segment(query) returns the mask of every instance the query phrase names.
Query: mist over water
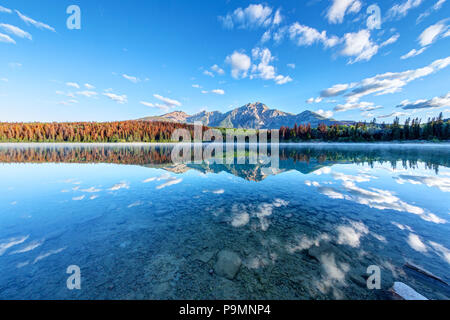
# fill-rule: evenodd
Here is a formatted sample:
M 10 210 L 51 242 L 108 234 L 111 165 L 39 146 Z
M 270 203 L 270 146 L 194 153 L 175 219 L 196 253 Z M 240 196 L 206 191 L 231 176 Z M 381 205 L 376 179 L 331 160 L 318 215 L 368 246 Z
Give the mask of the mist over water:
M 450 179 L 450 145 L 433 145 L 338 145 L 326 144 L 280 145 L 278 167 L 260 160 L 257 164 L 219 164 L 207 159 L 201 163 L 174 164 L 171 160 L 172 145 L 125 144 L 121 145 L 5 145 L 0 145 L 0 274 L 0 299 L 392 299 L 389 289 L 395 280 L 404 282 L 429 299 L 450 299 L 449 286 L 405 267 L 405 263 L 415 264 L 450 283 L 450 209 L 449 205 Z M 368 290 L 366 268 L 372 265 L 381 267 L 381 290 Z M 66 268 L 76 264 L 81 270 L 81 290 L 68 290 Z M 223 255 L 231 258 L 235 264 L 222 260 Z

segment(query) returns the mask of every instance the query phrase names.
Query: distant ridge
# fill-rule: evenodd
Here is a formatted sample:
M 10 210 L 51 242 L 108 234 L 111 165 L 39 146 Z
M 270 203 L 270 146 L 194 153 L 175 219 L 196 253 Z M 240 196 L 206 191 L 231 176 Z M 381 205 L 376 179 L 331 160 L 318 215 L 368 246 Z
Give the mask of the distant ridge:
M 316 127 L 323 123 L 329 126 L 335 124 L 352 124 L 352 121 L 339 121 L 329 118 L 324 117 L 314 112 L 308 110 L 296 115 L 291 113 L 287 113 L 276 109 L 271 109 L 261 102 L 250 103 L 226 113 L 215 111 L 211 112 L 203 111 L 194 115 L 189 115 L 181 111 L 176 111 L 159 116 L 142 118 L 138 120 L 151 121 L 161 121 L 176 122 L 193 123 L 198 121 L 203 123 L 203 125 L 211 127 L 254 129 L 278 129 L 284 126 L 293 127 L 296 125 L 304 125 L 311 124 L 312 127 Z

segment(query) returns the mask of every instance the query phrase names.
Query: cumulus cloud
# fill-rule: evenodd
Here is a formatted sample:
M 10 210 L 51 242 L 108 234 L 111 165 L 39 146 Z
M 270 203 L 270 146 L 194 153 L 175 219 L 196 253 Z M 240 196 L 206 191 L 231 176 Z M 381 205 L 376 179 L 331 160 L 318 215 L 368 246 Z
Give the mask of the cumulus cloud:
M 343 199 L 381 210 L 392 210 L 400 212 L 406 212 L 414 214 L 426 221 L 438 224 L 446 223 L 447 221 L 430 212 L 426 212 L 423 208 L 409 204 L 403 201 L 391 192 L 391 191 L 374 188 L 365 189 L 356 185 L 354 180 L 350 179 L 343 179 L 342 188 L 323 187 L 318 183 L 306 184 L 308 185 L 317 187 L 317 191 L 333 199 Z
M 54 32 L 56 32 L 56 30 L 52 27 L 46 24 L 35 20 L 29 17 L 24 15 L 17 10 L 15 10 L 15 11 L 20 18 L 21 19 L 27 24 L 30 25 L 32 25 L 40 29 L 45 29 Z
M 174 185 L 181 183 L 183 180 L 182 178 L 178 179 L 173 177 L 171 177 L 167 179 L 168 181 L 156 187 L 156 189 L 160 190 L 161 189 Z
M 403 101 L 399 106 L 396 106 L 405 110 L 412 109 L 432 109 L 436 108 L 449 107 L 450 105 L 450 92 L 440 97 L 435 97 L 429 100 L 418 100 L 414 102 L 410 102 L 407 100 Z
M 339 38 L 335 36 L 328 37 L 326 31 L 319 32 L 318 30 L 308 26 L 303 25 L 297 22 L 289 26 L 289 36 L 291 40 L 299 46 L 310 46 L 315 43 L 319 43 L 323 44 L 326 48 L 335 46 L 340 42 Z
M 1 33 L 0 34 L 0 42 L 7 43 L 16 44 L 15 40 L 13 39 L 8 35 Z
M 358 13 L 362 6 L 360 0 L 333 0 L 332 4 L 329 8 L 326 15 L 328 22 L 333 24 L 342 23 L 346 14 L 353 13 Z
M 349 60 L 350 64 L 361 61 L 368 61 L 375 55 L 376 55 L 380 47 L 380 46 L 375 43 L 371 40 L 371 35 L 369 30 L 364 29 L 354 33 L 346 33 L 343 38 L 344 42 L 344 47 L 340 54 L 347 56 L 355 58 Z
M 225 91 L 221 89 L 213 89 L 215 90 L 211 90 L 211 92 L 219 95 L 224 95 L 225 93 Z
M 85 88 L 90 90 L 95 89 L 95 86 L 92 85 L 88 83 L 84 84 Z
M 212 66 L 211 69 L 213 71 L 220 75 L 222 75 L 226 72 L 216 64 Z
M 0 23 L 0 28 L 4 30 L 6 32 L 13 35 L 21 38 L 25 38 L 31 40 L 32 40 L 32 36 L 27 32 L 15 26 L 8 24 Z
M 318 103 L 322 102 L 323 98 L 321 97 L 314 98 L 312 97 L 310 98 L 307 100 L 306 99 L 306 103 L 310 104 L 314 103 Z
M 129 184 L 126 182 L 123 182 L 116 184 L 108 190 L 112 191 L 116 191 L 122 189 L 129 189 Z
M 344 93 L 349 89 L 351 85 L 347 84 L 337 84 L 329 88 L 322 91 L 321 90 L 320 96 L 324 98 L 333 97 L 338 96 Z
M 333 112 L 331 111 L 327 111 L 320 109 L 314 112 L 326 118 L 331 118 L 333 116 Z
M 78 89 L 80 88 L 79 84 L 74 82 L 67 82 L 66 85 L 70 87 L 72 87 Z
M 247 77 L 248 73 L 249 68 L 250 70 L 251 64 L 251 58 L 247 55 L 243 53 L 236 51 L 234 51 L 231 55 L 227 56 L 225 62 L 231 66 L 232 70 L 231 75 L 232 73 L 232 77 L 236 79 L 243 78 Z
M 252 73 L 250 77 L 251 79 L 256 78 L 260 78 L 266 80 L 274 80 L 277 84 L 281 85 L 293 81 L 289 76 L 285 76 L 277 74 L 274 66 L 271 64 L 274 58 L 268 48 L 254 48 L 252 51 L 252 55 L 254 60 L 260 63 L 252 65 Z
M 360 239 L 365 235 L 369 234 L 369 230 L 367 226 L 365 226 L 362 222 L 350 221 L 350 225 L 342 225 L 337 227 L 338 237 L 337 244 L 344 244 L 356 248 L 360 246 Z
M 422 253 L 427 252 L 427 246 L 423 243 L 421 239 L 418 235 L 414 234 L 411 233 L 408 237 L 407 242 L 411 248 L 415 250 L 415 251 L 422 252 Z
M 423 1 L 424 0 L 407 0 L 400 4 L 396 4 L 388 10 L 388 18 L 392 19 L 395 18 L 400 18 L 405 17 L 410 10 L 415 8 L 419 6 Z
M 449 30 L 449 28 L 447 24 L 448 19 L 445 19 L 435 24 L 430 26 L 422 32 L 418 39 L 418 41 L 422 47 L 424 47 L 430 45 L 440 38 L 445 37 L 445 33 Z
M 375 104 L 371 102 L 367 102 L 361 101 L 363 102 L 350 102 L 343 104 L 338 104 L 334 109 L 335 112 L 344 112 L 346 111 L 358 109 L 362 111 L 371 111 L 383 108 L 382 106 L 375 106 Z
M 359 82 L 347 84 L 339 84 L 323 91 L 321 95 L 325 97 L 334 96 L 338 96 L 344 94 L 348 89 L 352 89 L 350 92 L 346 93 L 347 102 L 352 103 L 358 102 L 362 97 L 373 94 L 380 95 L 390 94 L 399 92 L 410 82 L 427 76 L 447 67 L 450 63 L 450 57 L 447 58 L 436 60 L 429 65 L 421 68 L 409 70 L 401 72 L 389 72 L 365 79 Z
M 169 108 L 178 107 L 182 106 L 182 104 L 178 101 L 173 99 L 167 98 L 157 94 L 152 95 L 157 99 L 161 101 L 162 101 L 163 105 L 164 105 Z M 161 106 L 160 104 L 159 106 Z
M 402 56 L 401 57 L 402 60 L 417 56 L 423 53 L 428 47 L 424 47 L 420 49 L 419 50 L 413 49 L 406 54 Z
M 122 77 L 127 80 L 134 83 L 138 83 L 140 80 L 140 79 L 134 76 L 126 75 L 128 74 L 123 74 Z
M 229 29 L 233 29 L 234 27 L 246 29 L 249 29 L 261 27 L 265 27 L 269 26 L 272 22 L 272 14 L 273 10 L 269 6 L 265 6 L 261 4 L 252 4 L 245 8 L 238 8 L 231 13 L 229 13 L 225 16 L 219 16 L 219 21 L 221 21 L 224 27 Z M 281 16 L 277 16 L 277 23 L 281 23 Z
M 0 12 L 5 13 L 12 13 L 12 10 L 2 6 L 0 6 Z
M 416 185 L 425 185 L 429 187 L 433 187 L 437 188 L 443 192 L 450 192 L 450 177 L 429 176 L 409 175 L 399 175 L 398 177 L 394 177 L 395 181 L 400 184 L 408 183 Z
M 98 95 L 98 93 L 94 91 L 85 90 L 83 91 L 79 91 L 75 93 L 78 95 L 80 95 L 88 98 L 93 97 Z
M 128 102 L 127 97 L 126 95 L 120 95 L 110 92 L 104 92 L 103 95 L 116 102 L 120 104 L 124 104 Z

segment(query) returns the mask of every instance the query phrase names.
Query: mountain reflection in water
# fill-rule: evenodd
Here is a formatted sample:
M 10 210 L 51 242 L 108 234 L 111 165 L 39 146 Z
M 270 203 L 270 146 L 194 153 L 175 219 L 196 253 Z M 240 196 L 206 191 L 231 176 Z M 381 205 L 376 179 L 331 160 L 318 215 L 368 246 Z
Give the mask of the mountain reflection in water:
M 315 144 L 279 145 L 279 166 L 272 167 L 261 159 L 255 164 L 216 164 L 211 158 L 199 163 L 174 164 L 171 160 L 173 145 L 124 144 L 120 145 L 94 144 L 0 144 L 0 277 L 0 299 L 393 299 L 390 289 L 395 281 L 404 282 L 429 299 L 450 299 L 450 267 L 450 212 L 448 204 L 450 189 L 450 146 L 446 144 L 403 145 L 357 144 Z M 82 290 L 68 290 L 66 269 L 72 265 L 81 267 Z M 381 271 L 381 290 L 368 290 L 366 281 L 368 266 L 378 266 Z M 408 267 L 408 263 L 416 265 L 443 280 L 438 281 Z

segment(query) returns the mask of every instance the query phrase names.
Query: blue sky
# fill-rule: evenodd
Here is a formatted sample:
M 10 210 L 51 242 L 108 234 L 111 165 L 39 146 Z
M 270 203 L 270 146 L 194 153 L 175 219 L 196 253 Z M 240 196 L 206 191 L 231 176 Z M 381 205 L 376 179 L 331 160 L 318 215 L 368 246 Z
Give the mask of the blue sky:
M 406 0 L 384 1 L 357 0 L 253 1 L 191 0 L 187 1 L 49 0 L 0 0 L 0 121 L 105 121 L 134 119 L 179 110 L 192 114 L 202 110 L 226 112 L 250 102 L 261 101 L 270 107 L 293 113 L 312 110 L 337 119 L 392 121 L 394 116 L 427 118 L 441 112 L 450 117 L 450 0 Z M 81 11 L 81 30 L 71 30 L 66 27 L 66 8 L 71 5 L 78 5 Z M 374 18 L 373 4 L 379 9 L 380 26 Z

